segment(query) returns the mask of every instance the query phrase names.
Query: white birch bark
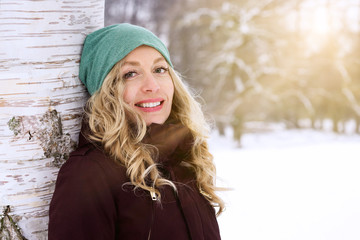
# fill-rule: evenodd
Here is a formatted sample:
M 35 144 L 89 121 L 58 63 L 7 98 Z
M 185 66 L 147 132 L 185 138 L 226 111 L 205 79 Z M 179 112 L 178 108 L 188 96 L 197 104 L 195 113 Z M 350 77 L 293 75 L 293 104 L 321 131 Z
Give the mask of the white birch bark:
M 82 44 L 86 35 L 91 32 L 102 27 L 104 23 L 104 0 L 0 0 L 0 208 L 7 209 L 7 214 L 15 221 L 26 239 L 47 239 L 48 209 L 59 167 L 67 158 L 67 153 L 73 149 L 79 133 L 82 108 L 87 97 L 86 91 L 78 78 L 78 69 Z M 3 232 L 2 239 L 6 239 L 6 234 L 12 234 Z M 11 221 L 2 216 L 9 225 Z M 16 239 L 15 235 L 9 237 Z

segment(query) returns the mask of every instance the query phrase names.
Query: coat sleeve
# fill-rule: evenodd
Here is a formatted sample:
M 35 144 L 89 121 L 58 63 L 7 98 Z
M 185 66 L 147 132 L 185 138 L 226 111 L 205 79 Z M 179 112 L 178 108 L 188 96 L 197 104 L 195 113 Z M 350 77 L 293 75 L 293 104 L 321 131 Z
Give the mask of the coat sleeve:
M 108 239 L 115 239 L 116 208 L 111 190 L 106 175 L 106 171 L 94 160 L 85 156 L 72 156 L 62 167 L 59 172 L 53 197 L 50 204 L 48 238 L 50 240 L 65 240 L 70 239 L 85 240 L 97 239 L 95 240 Z

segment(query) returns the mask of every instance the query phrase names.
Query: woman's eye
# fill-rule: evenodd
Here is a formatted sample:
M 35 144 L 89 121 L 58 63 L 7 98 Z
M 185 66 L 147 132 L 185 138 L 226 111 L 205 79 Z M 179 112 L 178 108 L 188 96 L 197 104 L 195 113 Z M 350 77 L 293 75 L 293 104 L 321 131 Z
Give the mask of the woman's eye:
M 128 72 L 123 75 L 123 79 L 128 79 L 133 77 L 136 76 L 136 72 L 135 71 L 131 71 L 129 72 Z
M 168 71 L 168 69 L 164 67 L 160 67 L 155 69 L 155 73 L 161 73 L 159 74 L 164 73 Z

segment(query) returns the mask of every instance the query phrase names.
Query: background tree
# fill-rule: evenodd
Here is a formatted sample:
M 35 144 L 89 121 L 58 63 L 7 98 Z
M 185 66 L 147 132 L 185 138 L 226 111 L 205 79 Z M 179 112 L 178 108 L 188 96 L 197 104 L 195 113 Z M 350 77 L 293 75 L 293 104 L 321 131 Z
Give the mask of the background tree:
M 47 239 L 48 207 L 54 188 L 55 180 L 60 166 L 68 157 L 69 152 L 75 147 L 80 127 L 82 108 L 87 97 L 86 91 L 78 78 L 78 69 L 82 44 L 87 34 L 103 26 L 104 22 L 104 1 L 53 1 L 49 0 L 37 1 L 22 1 L 0 0 L 0 7 L 0 110 L 0 207 L 4 209 L 1 218 L 0 239 L 22 239 L 21 234 L 28 239 Z M 22 231 L 16 230 L 15 222 Z
M 192 33 L 187 38 L 192 51 L 191 64 L 195 76 L 191 80 L 196 81 L 195 85 L 203 89 L 202 94 L 208 105 L 209 112 L 213 114 L 216 122 L 232 127 L 238 140 L 241 131 L 249 131 L 243 125 L 250 121 L 283 122 L 289 127 L 303 127 L 301 120 L 308 119 L 315 126 L 322 127 L 324 119 L 331 119 L 333 132 L 345 131 L 345 122 L 358 119 L 359 100 L 354 91 L 360 80 L 358 71 L 359 55 L 356 49 L 359 39 L 359 13 L 354 13 L 354 9 L 360 10 L 360 1 L 279 1 L 271 0 L 258 2 L 243 0 L 241 1 L 216 1 L 215 7 L 202 6 L 188 12 L 178 23 L 179 28 Z M 177 40 L 172 38 L 171 43 Z
M 360 81 L 359 64 L 360 0 L 339 1 L 321 0 L 292 0 L 288 1 L 270 0 L 255 1 L 245 0 L 209 0 L 192 1 L 188 0 L 152 1 L 141 1 L 141 7 L 124 8 L 127 14 L 117 14 L 107 17 L 116 22 L 132 22 L 149 28 L 161 36 L 167 42 L 177 70 L 184 74 L 187 82 L 205 99 L 207 111 L 212 117 L 221 133 L 226 126 L 233 128 L 234 136 L 238 141 L 244 132 L 251 130 L 248 123 L 255 121 L 268 122 L 282 122 L 289 128 L 311 127 L 319 129 L 329 128 L 329 121 L 334 132 L 344 132 L 349 121 L 355 122 L 355 127 L 349 131 L 359 132 L 360 101 L 358 92 Z M 129 1 L 106 0 L 115 8 Z

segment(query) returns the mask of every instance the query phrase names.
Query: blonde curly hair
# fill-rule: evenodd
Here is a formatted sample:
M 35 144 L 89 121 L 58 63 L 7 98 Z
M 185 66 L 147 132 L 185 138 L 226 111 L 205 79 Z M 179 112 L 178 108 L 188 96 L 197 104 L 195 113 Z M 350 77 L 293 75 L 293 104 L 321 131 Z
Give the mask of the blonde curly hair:
M 161 195 L 159 189 L 162 185 L 169 185 L 176 190 L 176 187 L 174 183 L 162 177 L 154 161 L 154 147 L 148 144 L 142 142 L 147 130 L 147 126 L 141 115 L 122 99 L 125 85 L 124 81 L 121 77 L 120 71 L 123 61 L 119 61 L 112 69 L 105 79 L 101 88 L 91 96 L 86 105 L 86 111 L 87 118 L 91 132 L 89 136 L 90 140 L 100 143 L 103 147 L 107 154 L 125 166 L 132 185 L 136 188 L 140 188 L 151 192 L 155 192 L 160 199 Z M 174 93 L 171 113 L 168 120 L 180 123 L 187 127 L 194 139 L 194 143 L 191 149 L 191 156 L 184 165 L 194 171 L 196 176 L 196 180 L 199 190 L 212 205 L 218 208 L 218 216 L 224 209 L 224 204 L 214 191 L 219 190 L 215 185 L 216 170 L 213 161 L 213 157 L 209 151 L 207 141 L 208 135 L 210 130 L 204 116 L 199 103 L 197 102 L 179 76 L 170 66 L 169 73 L 172 79 L 174 86 Z

